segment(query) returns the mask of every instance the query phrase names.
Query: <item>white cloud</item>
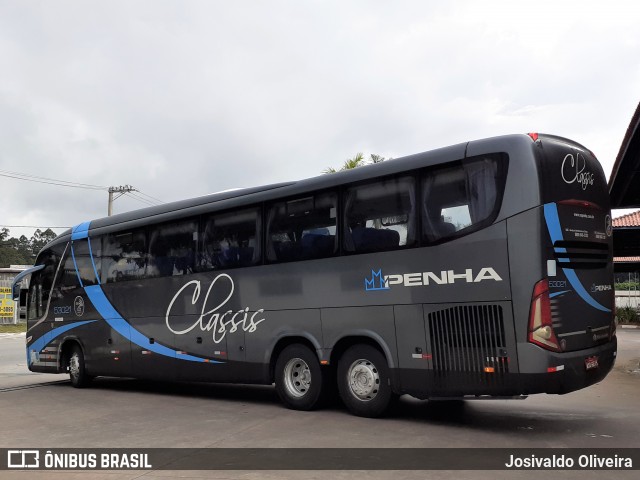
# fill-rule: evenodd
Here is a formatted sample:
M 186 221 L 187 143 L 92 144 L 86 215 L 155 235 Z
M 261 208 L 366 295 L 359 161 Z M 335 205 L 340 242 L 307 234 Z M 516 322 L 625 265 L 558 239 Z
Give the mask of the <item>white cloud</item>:
M 220 190 L 312 176 L 362 150 L 395 157 L 485 136 L 532 131 L 553 133 L 573 138 L 597 152 L 608 174 L 637 101 L 640 68 L 635 59 L 640 39 L 637 2 L 559 2 L 467 1 L 439 2 L 416 1 L 304 2 L 140 1 L 136 2 L 35 1 L 0 4 L 0 60 L 5 67 L 0 82 L 0 168 L 97 185 L 132 184 L 153 197 L 173 200 Z M 4 203 L 3 224 L 71 224 L 106 214 L 106 193 L 52 187 L 1 178 Z M 140 207 L 141 203 L 123 198 L 116 201 L 116 211 Z

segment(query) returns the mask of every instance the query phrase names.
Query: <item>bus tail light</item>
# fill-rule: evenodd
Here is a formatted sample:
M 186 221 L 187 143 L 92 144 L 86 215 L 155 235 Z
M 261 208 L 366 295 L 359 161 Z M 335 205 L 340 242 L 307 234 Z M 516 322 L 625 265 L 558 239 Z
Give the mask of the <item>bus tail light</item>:
M 544 279 L 535 284 L 530 311 L 528 340 L 533 343 L 545 349 L 553 351 L 561 351 L 557 338 L 553 329 L 551 313 L 548 280 Z

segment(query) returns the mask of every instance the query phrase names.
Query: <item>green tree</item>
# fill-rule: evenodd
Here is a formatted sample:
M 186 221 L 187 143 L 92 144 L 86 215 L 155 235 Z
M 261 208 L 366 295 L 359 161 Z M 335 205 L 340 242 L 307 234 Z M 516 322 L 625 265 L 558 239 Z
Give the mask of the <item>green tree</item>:
M 56 238 L 57 235 L 50 229 L 48 229 L 43 232 L 39 229 L 37 229 L 34 234 L 29 241 L 29 243 L 33 256 L 36 256 L 45 245 L 51 241 Z
M 9 229 L 3 227 L 0 231 L 0 267 L 8 267 L 11 265 L 17 265 L 32 264 L 33 262 L 28 244 L 24 245 L 22 239 L 27 240 L 24 236 L 19 239 L 11 238 Z
M 345 161 L 342 166 L 338 171 L 333 167 L 328 167 L 322 172 L 326 174 L 335 173 L 339 171 L 351 170 L 365 165 L 372 164 L 380 163 L 388 159 L 376 154 L 370 154 L 369 161 L 365 160 L 364 153 L 358 152 L 355 156 Z

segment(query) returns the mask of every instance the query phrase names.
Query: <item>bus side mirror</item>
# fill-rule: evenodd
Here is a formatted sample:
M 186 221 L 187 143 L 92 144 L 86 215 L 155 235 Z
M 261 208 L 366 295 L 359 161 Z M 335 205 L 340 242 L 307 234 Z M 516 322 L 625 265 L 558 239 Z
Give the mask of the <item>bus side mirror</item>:
M 20 300 L 21 284 L 19 283 L 14 283 L 12 287 L 12 299 L 17 302 Z
M 19 319 L 24 320 L 26 321 L 27 303 L 27 296 L 28 290 L 26 289 L 21 289 L 19 293 L 18 311 L 18 315 Z

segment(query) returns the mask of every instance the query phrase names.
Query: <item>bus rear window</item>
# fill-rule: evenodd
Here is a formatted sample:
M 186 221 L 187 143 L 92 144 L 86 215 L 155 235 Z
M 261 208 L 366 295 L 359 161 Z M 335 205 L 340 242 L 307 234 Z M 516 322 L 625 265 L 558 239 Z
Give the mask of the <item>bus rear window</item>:
M 429 244 L 470 233 L 490 223 L 497 215 L 504 185 L 506 169 L 506 154 L 495 154 L 489 156 L 485 156 L 466 159 L 454 165 L 429 172 L 423 177 L 422 189 L 423 195 L 423 240 Z

